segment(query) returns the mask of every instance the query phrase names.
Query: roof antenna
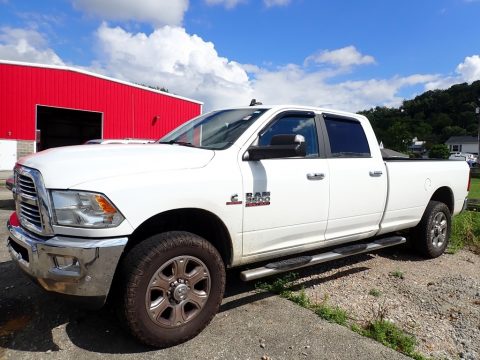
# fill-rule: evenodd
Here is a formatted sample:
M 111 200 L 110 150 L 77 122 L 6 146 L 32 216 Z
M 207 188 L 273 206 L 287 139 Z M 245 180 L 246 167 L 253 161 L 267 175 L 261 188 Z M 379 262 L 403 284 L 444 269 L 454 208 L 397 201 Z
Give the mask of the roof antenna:
M 257 102 L 257 101 L 256 99 L 252 99 L 249 106 L 262 105 L 263 105 L 262 102 Z

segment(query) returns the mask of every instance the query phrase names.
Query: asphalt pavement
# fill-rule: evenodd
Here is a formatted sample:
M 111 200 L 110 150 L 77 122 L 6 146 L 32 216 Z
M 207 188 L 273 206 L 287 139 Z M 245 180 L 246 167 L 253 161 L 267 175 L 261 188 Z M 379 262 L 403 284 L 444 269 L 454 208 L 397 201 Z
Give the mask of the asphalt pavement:
M 119 324 L 111 307 L 107 306 L 98 311 L 88 311 L 41 290 L 26 277 L 10 259 L 6 247 L 7 230 L 4 224 L 14 207 L 10 192 L 0 187 L 0 360 L 9 359 L 168 359 L 174 360 L 227 359 L 339 359 L 345 360 L 374 359 L 385 359 L 392 360 L 408 358 L 370 339 L 361 336 L 341 326 L 324 321 L 311 312 L 275 295 L 256 291 L 254 283 L 240 282 L 238 269 L 228 271 L 226 294 L 220 311 L 209 326 L 198 336 L 188 342 L 171 348 L 159 350 L 146 347 L 135 341 Z

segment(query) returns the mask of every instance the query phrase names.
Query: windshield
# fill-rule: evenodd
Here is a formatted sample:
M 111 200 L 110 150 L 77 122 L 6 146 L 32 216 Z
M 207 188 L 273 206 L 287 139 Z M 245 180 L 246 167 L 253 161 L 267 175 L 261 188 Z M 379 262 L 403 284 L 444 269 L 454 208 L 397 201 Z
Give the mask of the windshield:
M 225 149 L 235 142 L 246 129 L 268 109 L 250 108 L 252 109 L 234 109 L 215 111 L 198 117 L 186 123 L 160 139 L 157 143 L 177 144 L 215 150 Z

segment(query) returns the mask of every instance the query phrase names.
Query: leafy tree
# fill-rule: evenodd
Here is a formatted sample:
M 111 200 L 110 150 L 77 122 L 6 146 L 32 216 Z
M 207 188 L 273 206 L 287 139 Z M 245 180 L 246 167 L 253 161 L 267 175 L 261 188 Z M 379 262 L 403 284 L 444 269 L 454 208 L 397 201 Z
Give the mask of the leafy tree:
M 431 147 L 429 153 L 429 158 L 438 159 L 448 159 L 450 153 L 449 149 L 446 145 L 442 144 L 436 144 Z
M 449 138 L 452 136 L 461 136 L 466 135 L 467 131 L 465 129 L 455 125 L 456 126 L 448 126 L 443 129 L 442 132 L 444 136 L 444 138 Z
M 154 90 L 156 90 L 164 92 L 169 93 L 169 92 L 168 88 L 158 86 L 154 85 L 150 85 L 142 83 L 137 83 L 137 85 L 138 85 L 150 88 Z
M 386 133 L 388 137 L 388 142 L 384 143 L 386 147 L 400 152 L 404 152 L 408 150 L 409 145 L 411 144 L 412 136 L 408 129 L 407 124 L 397 121 L 388 129 Z
M 383 142 L 386 147 L 400 151 L 404 151 L 412 138 L 416 137 L 420 140 L 427 141 L 427 149 L 436 144 L 443 144 L 451 136 L 465 135 L 476 136 L 478 129 L 478 119 L 475 115 L 475 108 L 480 105 L 480 80 L 470 84 L 464 83 L 454 85 L 448 89 L 428 91 L 410 100 L 405 100 L 399 108 L 377 107 L 360 112 L 369 118 L 379 141 Z

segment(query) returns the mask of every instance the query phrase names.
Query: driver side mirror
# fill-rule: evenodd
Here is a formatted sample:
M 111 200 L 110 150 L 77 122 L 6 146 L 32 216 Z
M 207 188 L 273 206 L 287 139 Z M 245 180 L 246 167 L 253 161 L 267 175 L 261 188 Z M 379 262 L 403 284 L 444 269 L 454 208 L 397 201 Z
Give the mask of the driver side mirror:
M 244 160 L 258 161 L 264 159 L 299 157 L 306 157 L 306 145 L 304 136 L 297 134 L 280 134 L 278 135 L 274 135 L 271 140 L 269 145 L 263 146 L 250 146 L 247 151 L 244 157 Z

